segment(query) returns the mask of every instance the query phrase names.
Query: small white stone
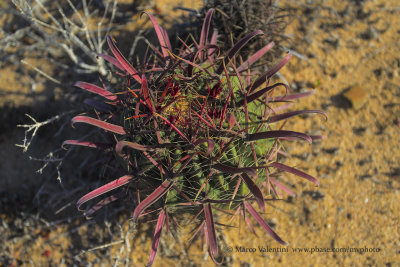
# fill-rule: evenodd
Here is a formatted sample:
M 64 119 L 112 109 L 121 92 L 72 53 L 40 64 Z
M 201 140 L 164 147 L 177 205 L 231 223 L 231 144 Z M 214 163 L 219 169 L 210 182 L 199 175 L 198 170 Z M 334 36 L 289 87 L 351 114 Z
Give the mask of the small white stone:
M 367 202 L 369 201 L 367 197 L 365 200 L 365 203 L 369 203 Z

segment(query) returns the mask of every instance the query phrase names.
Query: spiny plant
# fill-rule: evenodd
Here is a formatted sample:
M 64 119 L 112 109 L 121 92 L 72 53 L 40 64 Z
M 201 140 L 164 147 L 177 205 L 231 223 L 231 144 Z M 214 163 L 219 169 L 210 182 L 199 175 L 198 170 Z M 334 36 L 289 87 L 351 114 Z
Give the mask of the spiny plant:
M 171 46 L 166 31 L 158 25 L 152 14 L 145 12 L 151 20 L 158 38 L 160 49 L 150 44 L 154 56 L 145 56 L 142 65 L 135 68 L 128 62 L 116 46 L 112 37 L 108 36 L 107 41 L 113 56 L 104 54 L 98 55 L 115 66 L 125 79 L 123 83 L 113 90 L 84 82 L 77 82 L 76 86 L 101 97 L 102 101 L 90 99 L 85 102 L 93 107 L 93 116 L 79 115 L 72 119 L 72 124 L 83 123 L 98 127 L 103 137 L 103 142 L 80 140 L 66 140 L 63 145 L 78 145 L 104 150 L 109 157 L 104 164 L 118 178 L 88 193 L 78 200 L 77 206 L 80 210 L 85 203 L 108 193 L 105 197 L 84 212 L 88 217 L 108 203 L 127 197 L 135 203 L 132 219 L 136 223 L 141 217 L 157 218 L 148 265 L 153 264 L 163 227 L 171 228 L 186 220 L 188 215 L 192 216 L 189 223 L 196 225 L 193 236 L 202 233 L 208 246 L 209 254 L 215 261 L 218 255 L 215 215 L 218 211 L 243 218 L 254 233 L 254 229 L 246 213 L 251 214 L 270 236 L 282 245 L 288 245 L 266 222 L 254 206 L 265 212 L 265 202 L 279 198 L 279 190 L 293 194 L 277 177 L 281 171 L 292 173 L 319 185 L 317 179 L 301 171 L 277 161 L 279 154 L 285 154 L 282 148 L 282 140 L 302 139 L 309 142 L 320 137 L 283 129 L 276 123 L 297 115 L 309 113 L 326 114 L 318 110 L 306 110 L 277 113 L 291 106 L 292 100 L 312 95 L 314 91 L 290 95 L 288 86 L 282 83 L 271 83 L 272 76 L 280 70 L 290 58 L 290 54 L 263 74 L 257 74 L 250 70 L 250 66 L 259 59 L 271 48 L 272 44 L 267 45 L 243 62 L 238 62 L 236 55 L 250 40 L 264 33 L 260 30 L 249 33 L 241 39 L 228 51 L 219 51 L 216 31 L 208 38 L 213 8 L 206 13 L 199 42 L 182 41 L 182 46 L 174 52 Z M 280 96 L 273 95 L 282 88 Z M 282 102 L 284 106 L 274 106 Z

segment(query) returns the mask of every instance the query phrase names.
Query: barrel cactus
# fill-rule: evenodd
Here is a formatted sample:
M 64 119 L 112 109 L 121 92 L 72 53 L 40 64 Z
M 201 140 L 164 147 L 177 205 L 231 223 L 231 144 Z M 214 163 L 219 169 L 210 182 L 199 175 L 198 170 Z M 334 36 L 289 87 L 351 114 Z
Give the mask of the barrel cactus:
M 192 216 L 190 222 L 195 225 L 195 234 L 203 233 L 207 243 L 210 256 L 215 260 L 219 254 L 218 250 L 215 220 L 217 211 L 223 211 L 236 216 L 246 216 L 246 223 L 253 228 L 246 213 L 250 214 L 274 240 L 284 245 L 288 245 L 263 219 L 257 209 L 264 213 L 266 200 L 277 198 L 279 189 L 291 194 L 289 189 L 275 176 L 282 171 L 293 173 L 318 185 L 317 179 L 301 171 L 278 162 L 282 140 L 302 139 L 311 143 L 313 139 L 320 137 L 278 128 L 277 122 L 300 114 L 311 113 L 326 114 L 317 110 L 307 110 L 278 113 L 291 105 L 292 100 L 311 95 L 314 91 L 291 94 L 287 85 L 280 83 L 271 84 L 271 77 L 281 69 L 290 58 L 290 54 L 263 74 L 255 74 L 249 67 L 260 58 L 272 47 L 273 43 L 267 45 L 243 62 L 236 54 L 250 40 L 262 35 L 263 31 L 255 31 L 246 35 L 228 51 L 221 51 L 217 45 L 218 32 L 214 31 L 209 39 L 210 20 L 214 11 L 210 8 L 205 17 L 199 41 L 183 42 L 179 49 L 173 50 L 165 30 L 159 26 L 153 16 L 146 12 L 152 22 L 159 41 L 159 48 L 155 45 L 149 45 L 154 56 L 145 56 L 142 64 L 134 68 L 124 57 L 117 47 L 113 38 L 108 35 L 107 40 L 112 55 L 98 55 L 116 67 L 117 71 L 124 79 L 124 85 L 113 89 L 84 82 L 77 82 L 76 86 L 97 95 L 102 101 L 92 99 L 84 101 L 94 108 L 92 116 L 80 115 L 74 117 L 71 124 L 84 123 L 97 127 L 104 137 L 105 142 L 78 140 L 66 140 L 62 146 L 77 145 L 104 150 L 112 159 L 107 164 L 111 165 L 116 179 L 88 193 L 78 200 L 77 205 L 80 210 L 87 202 L 103 198 L 84 212 L 89 216 L 108 203 L 130 196 L 135 205 L 132 218 L 135 223 L 143 217 L 157 218 L 154 236 L 148 266 L 153 263 L 163 227 L 170 227 L 188 215 Z M 277 102 L 285 102 L 283 106 L 275 107 Z M 273 95 L 280 90 L 281 95 Z

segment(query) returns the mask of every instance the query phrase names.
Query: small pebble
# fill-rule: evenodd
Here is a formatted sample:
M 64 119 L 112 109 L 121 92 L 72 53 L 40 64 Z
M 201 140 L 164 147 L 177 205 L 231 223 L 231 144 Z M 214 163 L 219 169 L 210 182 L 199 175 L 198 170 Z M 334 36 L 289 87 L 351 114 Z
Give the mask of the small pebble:
M 361 38 L 367 40 L 373 40 L 371 39 L 379 40 L 379 36 L 377 30 L 373 27 L 368 28 L 365 32 L 363 32 L 360 36 Z
M 367 97 L 367 91 L 361 87 L 357 85 L 357 86 L 352 87 L 350 90 L 345 93 L 344 92 L 344 97 L 350 101 L 354 109 L 358 110 L 366 103 Z

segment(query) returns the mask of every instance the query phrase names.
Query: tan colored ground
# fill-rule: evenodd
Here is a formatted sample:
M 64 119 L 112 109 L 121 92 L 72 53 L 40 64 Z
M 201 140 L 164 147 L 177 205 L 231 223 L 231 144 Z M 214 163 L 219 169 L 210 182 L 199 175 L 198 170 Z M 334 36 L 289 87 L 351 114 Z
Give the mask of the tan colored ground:
M 307 109 L 324 109 L 329 117 L 328 121 L 317 115 L 305 118 L 288 120 L 287 128 L 314 134 L 323 134 L 326 138 L 311 145 L 299 142 L 287 144 L 292 157 L 287 160 L 286 164 L 300 168 L 319 178 L 321 185 L 317 188 L 297 177 L 285 174 L 289 183 L 294 184 L 297 197 L 289 201 L 274 202 L 264 215 L 268 221 L 273 223 L 278 234 L 289 243 L 288 252 L 259 253 L 258 247 L 281 248 L 258 227 L 258 239 L 247 230 L 240 233 L 235 229 L 224 230 L 224 237 L 219 236 L 224 248 L 233 247 L 233 253 L 227 253 L 229 266 L 400 266 L 400 164 L 400 29 L 400 7 L 397 0 L 357 1 L 317 1 L 321 4 L 305 4 L 311 2 L 286 0 L 279 3 L 283 7 L 292 6 L 295 16 L 286 31 L 292 37 L 293 49 L 308 59 L 293 58 L 281 72 L 285 79 L 299 89 L 317 88 L 316 94 L 299 102 L 297 107 Z M 72 257 L 80 253 L 73 248 L 88 249 L 109 243 L 111 234 L 105 226 L 91 221 L 73 221 L 69 223 L 59 223 L 51 227 L 32 227 L 11 237 L 3 247 L 13 260 L 9 266 L 70 266 Z M 121 254 L 119 262 L 122 267 L 126 255 L 133 261 L 133 266 L 143 266 L 147 261 L 152 241 L 138 230 L 130 244 L 130 253 L 126 254 L 127 247 L 119 244 L 85 253 L 74 259 L 76 264 L 86 265 L 89 261 L 95 266 L 111 266 Z M 154 266 L 188 266 L 191 260 L 194 266 L 210 266 L 211 261 L 203 256 L 205 251 L 198 241 L 184 253 L 181 245 L 169 237 L 162 241 Z M 19 78 L 13 68 L 3 67 L 0 71 L 0 103 L 12 101 L 17 105 L 31 103 L 25 93 L 29 91 L 24 76 Z M 365 104 L 357 110 L 343 99 L 344 91 L 358 85 L 366 91 Z M 293 249 L 361 248 L 380 249 L 380 251 L 363 253 L 351 252 L 293 252 Z M 17 137 L 1 139 L 2 162 L 15 153 L 19 163 L 23 157 L 12 151 L 11 141 L 18 142 Z M 158 12 L 169 12 L 172 6 L 161 1 L 156 1 Z M 10 226 L 16 223 L 4 210 L 1 220 Z M 236 252 L 236 246 L 256 248 L 257 252 Z M 121 239 L 118 227 L 110 228 L 114 237 L 113 241 Z M 20 96 L 7 95 L 9 91 L 24 93 Z M 0 165 L 2 175 L 7 176 L 5 167 Z M 13 136 L 22 137 L 20 129 Z M 0 267 L 7 262 L 0 258 Z M 4 153 L 4 149 L 9 149 L 11 153 Z

